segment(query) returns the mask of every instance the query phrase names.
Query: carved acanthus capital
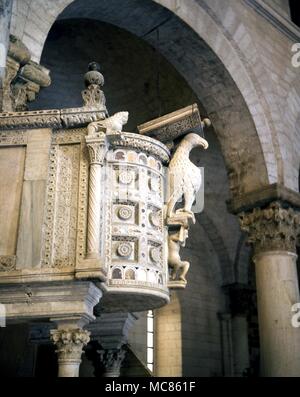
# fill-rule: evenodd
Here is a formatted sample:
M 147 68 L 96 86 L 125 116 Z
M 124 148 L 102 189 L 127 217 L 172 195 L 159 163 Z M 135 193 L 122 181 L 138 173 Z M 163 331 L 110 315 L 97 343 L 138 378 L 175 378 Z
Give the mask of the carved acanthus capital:
M 107 136 L 103 133 L 98 133 L 94 135 L 90 135 L 86 136 L 86 143 L 88 148 L 90 164 L 96 164 L 103 165 L 104 160 L 107 152 L 108 150 L 108 145 L 106 137 Z
M 77 327 L 76 329 L 65 329 L 51 330 L 51 338 L 53 342 L 57 348 L 56 353 L 58 353 L 59 360 L 80 360 L 82 352 L 84 346 L 87 345 L 90 339 L 90 332 Z
M 124 347 L 119 348 L 121 349 L 111 349 L 99 350 L 98 353 L 99 353 L 101 362 L 105 369 L 105 376 L 117 377 L 120 373 L 121 366 L 126 354 L 126 351 Z
M 14 107 L 15 111 L 24 111 L 28 110 L 27 103 L 34 101 L 41 88 L 47 87 L 51 84 L 51 80 L 49 76 L 49 70 L 40 65 L 32 61 L 30 61 L 19 70 L 17 78 L 13 87 L 12 88 L 13 95 L 15 99 Z
M 296 244 L 300 229 L 300 213 L 290 208 L 287 209 L 282 206 L 280 202 L 274 202 L 264 209 L 259 208 L 255 208 L 252 212 L 239 214 L 241 229 L 249 234 L 248 242 L 254 245 L 255 253 L 273 250 L 282 250 L 294 252 L 296 251 Z
M 12 91 L 14 99 L 14 110 L 20 112 L 28 110 L 27 102 L 33 102 L 36 98 L 36 96 L 40 90 L 40 86 L 35 83 L 28 81 L 27 82 L 23 81 L 22 83 L 20 82 L 17 83 L 13 86 Z

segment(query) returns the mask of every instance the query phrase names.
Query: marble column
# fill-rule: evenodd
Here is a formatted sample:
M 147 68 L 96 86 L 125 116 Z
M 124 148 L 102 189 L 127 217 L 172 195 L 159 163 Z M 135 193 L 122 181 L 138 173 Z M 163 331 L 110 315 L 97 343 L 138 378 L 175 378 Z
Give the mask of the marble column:
M 81 356 L 83 352 L 83 347 L 89 342 L 90 338 L 90 332 L 85 330 L 81 327 L 74 327 L 74 325 L 66 324 L 62 324 L 56 329 L 51 331 L 51 338 L 53 342 L 56 346 L 56 352 L 58 356 L 58 377 L 79 377 L 79 370 L 81 362 Z
M 99 134 L 85 136 L 88 149 L 90 162 L 89 185 L 89 194 L 88 217 L 87 247 L 87 259 L 93 261 L 100 263 L 100 239 L 101 217 L 101 200 L 103 199 L 102 194 L 102 168 L 107 150 L 106 137 L 104 133 L 97 133 Z
M 92 357 L 93 364 L 95 369 L 95 376 L 98 376 L 98 371 L 102 373 L 104 369 L 103 377 L 116 377 L 120 376 L 121 366 L 127 350 L 125 346 L 128 344 L 128 335 L 136 321 L 137 317 L 131 313 L 123 313 L 101 313 L 100 317 L 97 318 L 95 322 L 90 323 L 87 328 L 91 333 L 91 337 L 92 341 L 97 341 L 98 346 L 101 346 L 101 350 L 97 350 L 97 355 Z M 95 315 L 97 312 L 97 307 L 95 307 Z M 99 371 L 99 367 L 102 369 Z
M 299 234 L 300 214 L 291 208 L 284 208 L 280 202 L 274 202 L 264 209 L 256 208 L 250 213 L 240 214 L 241 229 L 249 233 L 248 241 L 253 244 L 256 278 L 258 313 L 260 340 L 260 360 L 262 376 L 300 376 L 300 334 L 299 329 L 292 326 L 292 305 L 300 301 L 296 263 L 296 241 Z

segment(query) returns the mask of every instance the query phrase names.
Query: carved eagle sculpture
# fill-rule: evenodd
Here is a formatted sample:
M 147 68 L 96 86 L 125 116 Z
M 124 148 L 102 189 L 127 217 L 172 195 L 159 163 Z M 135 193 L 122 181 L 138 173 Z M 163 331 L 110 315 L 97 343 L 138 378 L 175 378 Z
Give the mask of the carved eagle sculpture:
M 194 220 L 194 216 L 191 210 L 195 197 L 201 186 L 202 182 L 201 170 L 191 162 L 189 158 L 189 155 L 192 149 L 196 147 L 208 148 L 208 142 L 197 134 L 195 133 L 190 133 L 183 138 L 171 160 L 168 168 L 169 170 L 169 180 L 170 194 L 166 209 L 166 217 L 171 218 L 175 215 L 174 210 L 176 203 L 184 196 L 184 207 L 176 211 L 176 213 L 181 212 L 185 212 L 191 216 Z

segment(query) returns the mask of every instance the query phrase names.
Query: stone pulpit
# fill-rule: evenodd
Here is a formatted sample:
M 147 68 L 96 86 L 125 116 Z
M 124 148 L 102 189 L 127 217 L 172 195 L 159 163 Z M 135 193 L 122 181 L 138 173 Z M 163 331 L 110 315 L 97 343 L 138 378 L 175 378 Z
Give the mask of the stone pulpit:
M 0 302 L 5 309 L 7 322 L 40 321 L 52 323 L 51 338 L 57 349 L 59 364 L 59 376 L 77 376 L 83 347 L 89 342 L 90 332 L 83 328 L 94 322 L 99 313 L 103 314 L 137 312 L 161 307 L 169 302 L 169 288 L 185 288 L 189 263 L 181 259 L 180 251 L 188 235 L 189 224 L 196 221 L 191 208 L 202 181 L 197 169 L 189 160 L 189 153 L 195 146 L 208 148 L 202 133 L 209 120 L 201 121 L 197 106 L 193 105 L 140 126 L 136 133 L 123 131 L 129 115 L 123 110 L 109 118 L 102 89 L 104 81 L 97 64 L 91 63 L 85 77 L 85 88 L 82 92 L 83 106 L 79 108 L 32 111 L 11 111 L 0 114 Z M 183 195 L 184 206 L 177 205 Z

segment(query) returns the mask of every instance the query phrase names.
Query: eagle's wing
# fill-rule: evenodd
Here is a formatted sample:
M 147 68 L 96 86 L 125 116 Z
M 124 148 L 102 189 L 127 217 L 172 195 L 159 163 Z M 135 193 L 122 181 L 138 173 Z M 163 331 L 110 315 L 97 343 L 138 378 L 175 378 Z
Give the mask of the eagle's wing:
M 197 168 L 193 163 L 189 161 L 189 163 L 184 174 L 184 183 L 187 187 L 191 187 L 196 193 L 200 188 L 202 183 L 202 178 L 200 169 Z

